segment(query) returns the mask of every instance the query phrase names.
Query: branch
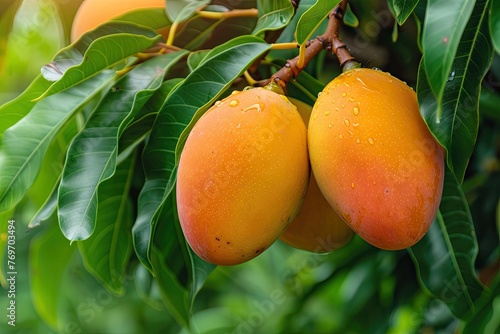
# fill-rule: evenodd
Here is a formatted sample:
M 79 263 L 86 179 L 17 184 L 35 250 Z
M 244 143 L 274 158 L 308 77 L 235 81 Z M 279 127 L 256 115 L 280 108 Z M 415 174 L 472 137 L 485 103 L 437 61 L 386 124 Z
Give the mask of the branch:
M 328 16 L 329 20 L 325 33 L 312 40 L 306 42 L 304 54 L 287 61 L 284 67 L 282 68 L 267 80 L 261 84 L 265 85 L 271 82 L 277 83 L 284 89 L 289 81 L 298 75 L 302 70 L 313 58 L 317 56 L 322 49 L 335 54 L 340 62 L 340 66 L 344 68 L 348 64 L 353 65 L 358 64 L 355 60 L 349 53 L 345 44 L 341 40 L 339 36 L 339 30 L 343 22 L 344 15 L 347 4 L 347 0 L 342 0 L 342 2 L 335 7 Z M 304 59 L 300 59 L 302 55 Z

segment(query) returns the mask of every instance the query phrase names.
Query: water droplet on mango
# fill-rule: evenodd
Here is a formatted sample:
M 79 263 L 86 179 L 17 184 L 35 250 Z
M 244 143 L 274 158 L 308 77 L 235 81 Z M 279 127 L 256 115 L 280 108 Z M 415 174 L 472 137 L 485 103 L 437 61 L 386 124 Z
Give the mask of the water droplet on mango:
M 353 109 L 353 113 L 355 116 L 359 115 L 360 110 L 359 107 L 355 106 Z
M 232 100 L 229 102 L 229 106 L 234 107 L 236 107 L 239 103 L 239 101 L 237 100 Z

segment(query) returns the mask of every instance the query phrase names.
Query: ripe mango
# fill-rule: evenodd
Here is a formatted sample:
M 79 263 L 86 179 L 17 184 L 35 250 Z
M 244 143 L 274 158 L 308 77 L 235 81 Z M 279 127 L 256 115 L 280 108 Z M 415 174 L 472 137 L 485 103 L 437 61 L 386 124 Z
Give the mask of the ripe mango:
M 353 69 L 338 76 L 326 86 L 313 107 L 312 118 L 308 127 L 308 139 L 311 167 L 321 190 L 327 200 L 355 232 L 372 245 L 387 250 L 397 250 L 410 247 L 420 240 L 428 230 L 437 212 L 442 194 L 444 175 L 444 151 L 432 135 L 420 114 L 415 92 L 403 82 L 387 73 L 371 69 Z
M 206 261 L 219 265 L 235 265 L 249 260 L 260 254 L 278 239 L 284 229 L 296 215 L 305 195 L 310 171 L 307 150 L 306 128 L 295 106 L 284 96 L 263 88 L 253 88 L 232 94 L 214 105 L 196 122 L 187 139 L 179 160 L 176 191 L 178 212 L 181 226 L 187 241 L 195 253 Z
M 295 218 L 286 229 L 279 239 L 292 247 L 312 252 L 323 253 L 330 252 L 340 248 L 347 244 L 352 238 L 354 233 L 330 205 L 322 194 L 311 171 L 309 184 L 306 193 L 305 197 L 299 212 Z M 297 108 L 306 126 L 310 118 L 312 107 L 302 101 L 291 98 L 289 99 Z

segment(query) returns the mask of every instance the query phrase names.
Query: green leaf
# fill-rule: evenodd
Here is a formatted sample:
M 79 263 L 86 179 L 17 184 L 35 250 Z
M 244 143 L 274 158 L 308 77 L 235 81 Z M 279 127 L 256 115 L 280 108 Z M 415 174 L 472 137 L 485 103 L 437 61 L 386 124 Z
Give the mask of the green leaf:
M 171 25 L 171 23 L 166 14 L 165 10 L 161 8 L 140 8 L 142 9 L 133 10 L 112 20 L 117 21 L 132 23 L 139 25 L 148 27 L 152 29 L 157 30 L 167 27 Z
M 0 212 L 10 209 L 22 198 L 31 186 L 37 175 L 49 144 L 68 120 L 98 93 L 114 79 L 114 71 L 105 71 L 79 85 L 59 94 L 47 98 L 37 103 L 27 116 L 5 131 L 0 152 L 0 191 Z
M 169 0 L 168 5 L 166 9 L 169 19 L 174 23 L 180 23 L 188 19 L 195 13 L 197 9 L 211 2 L 208 0 Z
M 271 30 L 278 30 L 286 26 L 290 21 L 294 13 L 294 9 L 291 2 L 288 0 L 259 0 L 257 3 L 259 14 L 259 18 L 257 24 L 252 33 L 254 35 L 258 35 L 266 31 Z
M 388 0 L 389 4 L 393 10 L 398 24 L 403 25 L 407 19 L 411 14 L 417 5 L 419 1 L 420 0 Z
M 447 0 L 429 0 L 427 7 L 423 30 L 422 42 L 425 61 L 425 68 L 428 78 L 429 84 L 437 99 L 437 109 L 436 118 L 439 123 L 442 117 L 442 113 L 441 109 L 444 102 L 442 101 L 445 89 L 453 64 L 461 40 L 467 43 L 468 39 L 462 37 L 464 30 L 474 8 L 475 0 L 456 0 L 451 2 Z M 478 23 L 475 27 L 469 25 L 469 29 L 474 29 L 480 26 Z M 458 53 L 459 58 L 462 52 Z
M 42 73 L 46 79 L 53 81 L 57 80 L 37 99 L 41 99 L 50 95 L 69 88 L 77 84 L 103 70 L 116 64 L 137 53 L 145 50 L 153 45 L 161 39 L 161 35 L 151 29 L 127 23 L 119 22 L 113 22 L 101 26 L 89 33 L 82 36 L 76 43 L 61 50 L 54 58 L 52 62 L 42 68 Z
M 132 206 L 129 200 L 129 191 L 134 171 L 133 164 L 137 155 L 134 154 L 117 166 L 115 173 L 111 178 L 103 182 L 99 188 L 99 200 L 97 204 L 98 210 L 95 223 L 96 227 L 91 237 L 87 240 L 78 242 L 79 249 L 86 269 L 95 277 L 111 292 L 120 295 L 124 293 L 123 286 L 125 271 L 132 249 L 132 239 L 130 230 L 132 223 Z
M 40 75 L 35 78 L 25 90 L 13 100 L 6 103 L 0 107 L 0 116 L 2 120 L 0 123 L 0 140 L 6 129 L 7 129 L 16 123 L 22 118 L 27 115 L 36 103 L 32 101 L 32 100 L 40 95 L 50 86 L 50 82 Z
M 433 60 L 424 57 L 420 65 L 417 87 L 417 94 L 421 112 L 432 133 L 447 150 L 447 164 L 461 182 L 464 176 L 467 165 L 474 148 L 478 130 L 478 110 L 481 82 L 491 63 L 492 49 L 488 35 L 488 30 L 486 16 L 486 0 L 478 0 L 463 35 L 462 41 L 459 43 L 457 56 L 453 61 L 452 71 L 445 84 L 442 99 L 442 115 L 438 116 L 439 103 L 433 93 L 429 85 L 427 67 L 427 63 Z
M 500 275 L 498 274 L 492 283 L 491 288 L 492 288 L 491 292 L 483 297 L 480 301 L 481 306 L 477 313 L 467 323 L 463 329 L 462 333 L 465 334 L 488 333 L 498 333 L 498 329 L 500 328 Z
M 220 53 L 213 52 L 206 56 L 200 65 L 183 81 L 176 88 L 168 97 L 159 112 L 143 154 L 143 160 L 146 177 L 146 181 L 139 197 L 138 216 L 133 229 L 134 243 L 139 259 L 148 267 L 148 254 L 151 237 L 154 233 L 156 222 L 153 218 L 154 214 L 172 190 L 174 183 L 171 179 L 172 173 L 178 160 L 180 137 L 185 138 L 188 134 L 183 132 L 196 113 L 201 116 L 198 110 L 206 110 L 230 85 L 235 79 L 241 75 L 252 62 L 269 49 L 270 46 L 257 37 L 244 37 L 227 42 L 232 46 L 227 49 L 224 45 L 217 49 Z M 236 43 L 241 40 L 241 44 Z
M 64 324 L 59 317 L 59 300 L 62 296 L 61 289 L 61 284 L 68 264 L 74 253 L 75 247 L 70 245 L 59 229 L 56 216 L 54 214 L 50 220 L 49 228 L 42 233 L 33 238 L 31 242 L 29 257 L 30 267 L 31 295 L 33 299 L 33 304 L 39 316 L 55 330 L 63 330 Z
M 297 24 L 296 29 L 297 42 L 301 44 L 308 40 L 312 34 L 316 31 L 321 24 L 340 1 L 341 0 L 317 0 L 315 4 L 310 7 L 300 18 Z
M 344 24 L 351 27 L 356 28 L 359 26 L 359 20 L 352 10 L 348 2 L 344 18 Z
M 493 44 L 497 53 L 500 53 L 500 0 L 491 0 L 490 7 L 489 16 L 490 14 L 489 21 L 489 25 L 490 33 L 492 38 Z
M 86 123 L 85 127 L 73 141 L 68 151 L 64 170 L 59 189 L 58 210 L 61 229 L 66 237 L 70 240 L 83 240 L 89 237 L 94 229 L 97 210 L 97 201 L 98 187 L 100 183 L 113 175 L 115 168 L 118 149 L 118 139 L 126 126 L 130 123 L 154 92 L 161 85 L 164 76 L 170 67 L 184 55 L 184 50 L 153 58 L 146 62 L 142 63 L 122 77 L 104 98 Z
M 417 269 L 418 278 L 422 286 L 437 298 L 447 304 L 453 314 L 460 319 L 466 319 L 476 312 L 478 305 L 478 299 L 485 293 L 485 289 L 477 277 L 474 266 L 478 250 L 478 246 L 473 223 L 466 198 L 455 176 L 447 169 L 445 175 L 443 194 L 438 214 L 426 235 L 414 246 L 408 249 Z
M 73 0 L 71 1 L 54 1 L 53 4 L 57 9 L 59 15 L 58 17 L 62 26 L 62 32 L 64 35 L 65 44 L 70 44 L 70 38 L 72 26 L 75 15 L 83 1 L 84 0 Z

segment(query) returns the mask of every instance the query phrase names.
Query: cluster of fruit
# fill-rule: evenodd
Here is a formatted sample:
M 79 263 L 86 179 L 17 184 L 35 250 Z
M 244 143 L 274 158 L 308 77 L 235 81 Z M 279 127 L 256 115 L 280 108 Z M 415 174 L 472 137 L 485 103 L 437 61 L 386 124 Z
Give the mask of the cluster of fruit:
M 428 230 L 437 212 L 441 198 L 444 175 L 444 152 L 430 132 L 420 114 L 415 92 L 403 82 L 382 71 L 371 69 L 352 69 L 340 75 L 325 87 L 313 107 L 265 88 L 255 88 L 235 92 L 213 105 L 197 122 L 187 138 L 179 163 L 176 192 L 178 213 L 183 233 L 194 252 L 204 260 L 219 265 L 233 265 L 247 261 L 257 256 L 279 239 L 296 248 L 316 252 L 329 252 L 347 244 L 355 233 L 372 245 L 387 250 L 405 249 L 417 243 Z

